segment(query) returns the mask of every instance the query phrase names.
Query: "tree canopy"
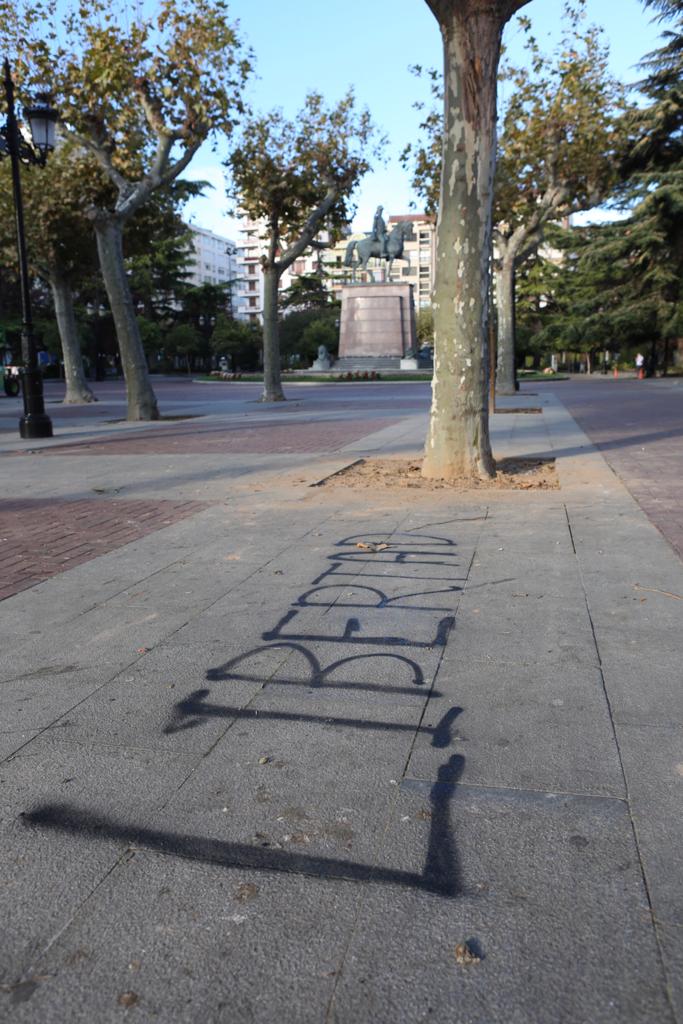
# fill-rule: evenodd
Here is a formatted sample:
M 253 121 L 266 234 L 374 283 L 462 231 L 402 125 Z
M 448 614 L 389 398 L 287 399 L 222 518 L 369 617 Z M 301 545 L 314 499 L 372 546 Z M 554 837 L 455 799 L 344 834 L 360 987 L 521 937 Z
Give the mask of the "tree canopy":
M 87 5 L 73 0 L 0 0 L 0 12 L 18 83 L 25 91 L 49 79 L 66 137 L 94 157 L 112 187 L 106 200 L 87 204 L 94 225 L 100 262 L 114 322 L 127 386 L 129 419 L 154 419 L 158 414 L 124 266 L 123 225 L 148 202 L 154 192 L 169 186 L 187 167 L 201 145 L 217 130 L 230 134 L 243 113 L 242 88 L 251 67 L 223 0 L 163 0 L 148 14 L 124 0 L 92 0 Z
M 328 107 L 320 93 L 309 93 L 297 117 L 289 121 L 280 109 L 249 117 L 243 125 L 239 141 L 227 160 L 231 194 L 243 212 L 260 225 L 266 248 L 261 260 L 264 277 L 264 400 L 276 401 L 284 399 L 281 383 L 278 332 L 278 285 L 282 273 L 310 248 L 324 246 L 334 241 L 351 218 L 353 192 L 382 145 L 367 110 L 357 111 L 354 93 L 350 91 L 334 106 Z

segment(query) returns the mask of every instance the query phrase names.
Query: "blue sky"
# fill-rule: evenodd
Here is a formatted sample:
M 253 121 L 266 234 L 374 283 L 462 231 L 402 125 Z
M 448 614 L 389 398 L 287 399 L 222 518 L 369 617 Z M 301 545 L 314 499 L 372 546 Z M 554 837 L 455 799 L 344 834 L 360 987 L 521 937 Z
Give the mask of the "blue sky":
M 441 66 L 441 43 L 437 25 L 424 0 L 344 0 L 340 3 L 321 0 L 232 0 L 230 14 L 240 21 L 243 36 L 255 51 L 258 78 L 249 87 L 249 100 L 260 111 L 279 106 L 290 116 L 296 114 L 307 91 L 315 88 L 333 103 L 353 84 L 360 104 L 368 106 L 376 122 L 389 137 L 388 161 L 365 178 L 356 196 L 357 210 L 355 229 L 370 229 L 373 211 L 380 202 L 388 215 L 408 212 L 412 194 L 408 175 L 401 169 L 397 157 L 406 143 L 416 138 L 419 115 L 411 106 L 424 89 L 408 69 L 410 65 Z M 660 30 L 639 0 L 587 0 L 588 19 L 604 27 L 610 46 L 613 72 L 626 82 L 636 82 L 639 76 L 636 65 L 642 56 L 657 45 Z M 234 222 L 227 217 L 219 157 L 206 148 L 197 155 L 188 176 L 211 181 L 216 187 L 203 199 L 193 201 L 185 212 L 198 225 L 235 237 Z M 523 10 L 532 20 L 535 36 L 550 49 L 558 37 L 562 0 L 533 0 Z M 522 61 L 521 32 L 515 20 L 507 26 L 504 41 L 513 59 Z

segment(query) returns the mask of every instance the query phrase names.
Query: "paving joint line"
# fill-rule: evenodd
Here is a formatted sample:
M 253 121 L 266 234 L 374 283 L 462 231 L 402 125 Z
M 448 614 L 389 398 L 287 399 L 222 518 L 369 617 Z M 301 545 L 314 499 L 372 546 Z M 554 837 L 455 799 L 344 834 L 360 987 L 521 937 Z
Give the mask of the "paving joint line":
M 129 848 L 124 848 L 114 862 L 75 909 L 67 921 L 54 934 L 43 948 L 37 955 L 35 966 L 31 965 L 28 970 L 33 974 L 35 974 L 41 961 L 46 957 L 52 947 L 74 922 L 81 911 L 89 901 L 117 868 L 124 862 L 129 852 Z
M 633 812 L 627 774 L 625 770 L 614 711 L 607 686 L 602 658 L 594 621 L 586 588 L 581 562 L 579 558 L 568 508 L 565 502 L 565 512 L 568 532 L 575 557 L 598 663 L 603 693 L 606 704 L 626 795 L 626 803 L 643 886 L 645 893 L 660 965 L 665 982 L 666 997 L 674 1021 L 679 1020 L 676 1010 L 667 962 L 665 958 L 653 905 L 651 892 L 638 835 L 638 831 Z
M 563 797 L 569 797 L 584 800 L 597 800 L 628 805 L 628 801 L 626 797 L 603 793 L 583 792 L 576 792 L 571 790 L 553 789 L 535 789 L 526 787 L 454 781 L 443 783 L 458 789 L 467 789 L 475 791 L 481 791 L 518 794 L 527 794 L 532 796 Z M 404 781 L 409 783 L 414 782 L 432 785 L 438 781 L 434 778 L 429 778 L 409 775 L 404 777 Z

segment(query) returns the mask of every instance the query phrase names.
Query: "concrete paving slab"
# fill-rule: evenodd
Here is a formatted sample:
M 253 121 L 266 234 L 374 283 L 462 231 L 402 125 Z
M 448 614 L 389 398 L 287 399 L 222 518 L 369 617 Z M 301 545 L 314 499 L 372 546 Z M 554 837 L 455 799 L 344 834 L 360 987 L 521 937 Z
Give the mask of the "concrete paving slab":
M 467 782 L 476 785 L 571 793 L 589 793 L 625 797 L 623 774 L 599 669 L 562 669 L 535 666 L 523 671 L 518 666 L 450 661 L 441 664 L 434 686 L 441 696 L 429 698 L 421 732 L 417 736 L 407 771 L 409 777 L 436 780 L 445 759 L 454 753 L 467 761 Z M 436 726 L 455 707 L 458 715 L 449 734 L 440 729 L 436 742 L 427 729 Z M 460 773 L 460 762 L 456 763 L 454 774 Z
M 404 783 L 384 849 L 395 853 L 394 866 L 425 873 L 426 889 L 453 886 L 451 898 L 426 891 L 384 889 L 368 890 L 336 990 L 332 1019 L 341 1023 L 362 1019 L 369 1010 L 377 1021 L 433 1019 L 437 1020 L 529 1022 L 564 1021 L 637 1022 L 672 1021 L 626 806 L 621 801 L 517 793 Z M 455 962 L 455 946 L 466 941 L 482 960 L 464 967 Z M 435 814 L 439 817 L 443 842 L 424 858 Z
M 9 1021 L 28 989 L 20 987 L 36 973 L 36 965 L 45 951 L 68 924 L 81 906 L 116 864 L 126 849 L 121 843 L 106 841 L 96 844 L 73 835 L 65 836 L 31 830 L 20 819 L 7 820 L 3 812 L 0 830 L 0 855 L 4 864 L 0 886 L 0 912 L 3 922 L 3 941 L 0 946 L 0 1015 Z M 55 1013 L 64 1013 L 63 1007 L 55 1007 Z
M 680 851 L 683 844 L 683 821 L 678 811 L 683 783 L 683 727 L 678 720 L 666 726 L 617 726 L 621 754 L 626 773 L 634 823 L 642 853 L 645 873 L 657 919 L 683 930 L 683 891 L 680 884 Z
M 27 731 L 19 729 L 14 731 L 0 731 L 0 761 L 4 760 L 31 741 L 34 737 L 38 735 L 39 731 Z
M 357 886 L 349 882 L 331 883 L 293 874 L 258 872 L 137 852 L 110 875 L 38 967 L 43 980 L 35 982 L 29 999 L 12 1007 L 13 1020 L 61 1024 L 63 1007 L 68 1006 L 71 1022 L 118 1021 L 126 1012 L 120 1001 L 124 992 L 135 992 L 135 1004 L 128 1012 L 142 1018 L 193 1024 L 199 1019 L 217 1023 L 240 1020 L 263 1024 L 294 1019 L 306 1024 L 323 1020 L 360 898 Z
M 43 733 L 0 767 L 0 843 L 3 866 L 0 915 L 5 923 L 0 965 L 8 985 L 21 980 L 39 954 L 70 921 L 76 910 L 117 861 L 125 848 L 115 841 L 85 848 L 76 837 L 53 836 L 28 824 L 30 814 L 47 805 L 53 807 L 74 801 L 95 815 L 105 807 L 140 825 L 147 819 L 152 809 L 162 803 L 190 772 L 195 759 L 180 755 L 161 755 L 131 750 L 112 753 L 96 749 L 55 749 Z

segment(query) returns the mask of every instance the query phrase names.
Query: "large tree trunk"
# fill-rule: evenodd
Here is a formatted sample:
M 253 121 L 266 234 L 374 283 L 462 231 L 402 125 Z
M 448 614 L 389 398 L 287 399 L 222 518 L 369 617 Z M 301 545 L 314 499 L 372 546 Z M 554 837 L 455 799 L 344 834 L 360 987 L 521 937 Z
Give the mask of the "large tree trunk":
M 100 264 L 114 322 L 126 385 L 128 404 L 127 419 L 132 420 L 154 420 L 159 418 L 157 402 L 149 377 L 148 369 L 124 265 L 122 239 L 122 226 L 116 218 L 99 215 L 94 222 Z
M 516 390 L 515 357 L 515 260 L 513 255 L 506 253 L 501 255 L 496 268 L 496 296 L 498 320 L 498 344 L 496 378 L 496 391 L 500 394 L 514 394 Z
M 96 398 L 89 387 L 85 376 L 71 288 L 66 278 L 56 266 L 49 269 L 49 280 L 63 355 L 66 390 L 63 404 L 80 404 L 94 402 Z
M 264 269 L 263 343 L 264 347 L 264 389 L 260 400 L 264 402 L 285 401 L 285 396 L 282 389 L 280 359 L 278 315 L 278 289 L 280 273 L 277 267 L 269 266 Z
M 496 126 L 496 87 L 502 29 L 508 14 L 500 13 L 503 5 L 477 0 L 462 0 L 457 4 L 436 0 L 427 0 L 440 23 L 444 44 L 445 125 L 440 200 L 436 242 L 437 260 L 433 300 L 435 335 L 434 377 L 430 424 L 422 473 L 426 478 L 489 477 L 495 475 L 488 430 L 488 340 L 487 336 Z

